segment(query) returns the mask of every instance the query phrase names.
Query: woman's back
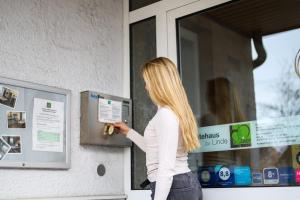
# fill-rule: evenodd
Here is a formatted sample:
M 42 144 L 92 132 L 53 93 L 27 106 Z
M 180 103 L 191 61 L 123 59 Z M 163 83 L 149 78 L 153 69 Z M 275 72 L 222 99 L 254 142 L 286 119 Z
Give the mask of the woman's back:
M 166 107 L 160 107 L 156 114 L 148 124 L 146 128 L 144 133 L 146 149 L 146 162 L 148 179 L 152 182 L 157 180 L 157 171 L 160 166 L 164 169 L 164 173 L 167 173 L 173 176 L 177 174 L 189 172 L 190 170 L 188 167 L 187 158 L 187 152 L 185 151 L 178 120 L 174 112 L 170 109 Z M 165 161 L 159 166 L 160 154 L 164 154 L 164 152 L 169 152 L 162 159 Z M 158 145 L 161 143 L 163 145 Z

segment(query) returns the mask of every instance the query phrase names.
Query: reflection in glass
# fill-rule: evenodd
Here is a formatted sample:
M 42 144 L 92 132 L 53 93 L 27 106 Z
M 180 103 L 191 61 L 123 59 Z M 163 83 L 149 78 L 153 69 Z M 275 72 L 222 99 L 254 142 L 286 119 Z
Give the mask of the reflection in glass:
M 157 108 L 151 101 L 147 94 L 145 89 L 145 85 L 140 72 L 143 63 L 147 61 L 156 57 L 156 24 L 155 17 L 150 18 L 130 25 L 130 70 L 131 74 L 130 78 L 131 88 L 131 97 L 133 104 L 133 128 L 142 134 L 148 122 L 153 117 L 155 113 Z M 132 187 L 134 189 L 141 189 L 140 185 L 146 178 L 146 174 L 145 153 L 140 150 L 136 145 L 133 145 L 132 150 L 132 174 L 133 172 Z
M 198 121 L 200 133 L 203 141 L 207 141 L 211 137 L 210 151 L 199 153 L 194 152 L 189 155 L 189 163 L 192 170 L 198 172 L 199 179 L 204 187 L 267 186 L 299 185 L 295 177 L 300 166 L 300 81 L 295 72 L 294 62 L 296 55 L 300 48 L 300 23 L 293 14 L 300 13 L 300 2 L 290 0 L 284 1 L 261 1 L 257 0 L 247 1 L 243 0 L 231 3 L 199 13 L 177 19 L 179 60 L 179 67 L 183 83 L 189 98 L 190 103 Z M 224 132 L 224 127 L 228 134 L 228 140 L 217 140 Z M 262 138 L 261 133 L 269 134 L 269 138 Z M 272 142 L 268 146 L 268 141 L 278 141 L 279 146 Z M 224 147 L 223 150 L 213 151 L 217 147 Z M 256 147 L 254 143 L 262 145 Z M 226 144 L 229 148 L 225 148 Z
M 225 77 L 218 77 L 214 79 L 207 80 L 206 100 L 208 112 L 201 117 L 200 122 L 202 124 L 205 126 L 215 125 L 220 124 L 224 124 L 236 122 L 240 122 L 245 121 L 245 117 L 241 110 L 239 99 L 239 95 L 238 95 L 234 85 Z

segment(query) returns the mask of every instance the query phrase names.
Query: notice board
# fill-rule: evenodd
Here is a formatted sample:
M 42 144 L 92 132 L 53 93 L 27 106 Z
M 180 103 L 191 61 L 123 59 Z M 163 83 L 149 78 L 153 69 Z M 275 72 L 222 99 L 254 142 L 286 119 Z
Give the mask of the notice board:
M 59 169 L 68 169 L 70 166 L 70 103 L 71 91 L 64 89 L 11 79 L 0 77 L 0 154 L 0 168 L 36 168 Z

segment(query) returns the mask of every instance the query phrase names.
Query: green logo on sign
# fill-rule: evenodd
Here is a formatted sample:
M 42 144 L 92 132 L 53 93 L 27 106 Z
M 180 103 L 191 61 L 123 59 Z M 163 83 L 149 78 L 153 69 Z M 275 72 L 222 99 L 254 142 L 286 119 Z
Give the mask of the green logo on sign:
M 51 108 L 51 103 L 49 102 L 47 102 L 47 108 Z
M 250 123 L 244 123 L 246 124 L 241 124 L 231 125 L 230 128 L 230 134 L 231 144 L 231 148 L 246 147 L 251 146 L 251 134 Z

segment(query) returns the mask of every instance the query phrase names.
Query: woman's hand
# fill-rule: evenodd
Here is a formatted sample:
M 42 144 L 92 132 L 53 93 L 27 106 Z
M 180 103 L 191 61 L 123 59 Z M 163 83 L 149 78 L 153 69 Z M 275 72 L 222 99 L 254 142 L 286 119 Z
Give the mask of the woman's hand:
M 125 134 L 123 135 L 127 135 L 127 133 L 128 133 L 130 129 L 125 123 L 121 122 L 117 122 L 113 124 L 114 128 L 118 129 L 120 133 Z

